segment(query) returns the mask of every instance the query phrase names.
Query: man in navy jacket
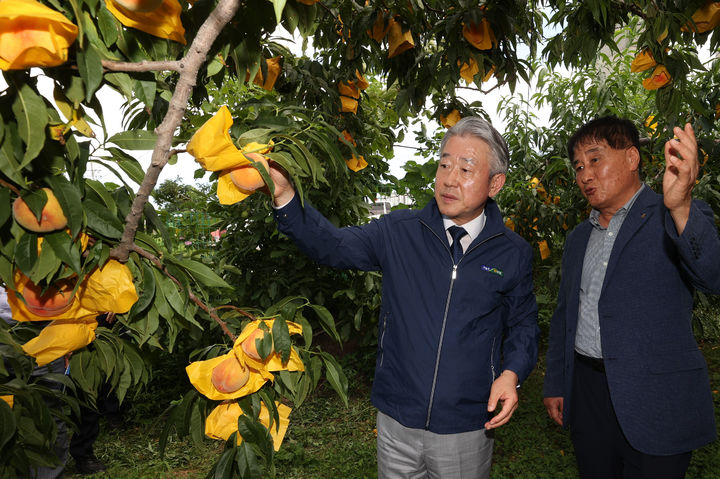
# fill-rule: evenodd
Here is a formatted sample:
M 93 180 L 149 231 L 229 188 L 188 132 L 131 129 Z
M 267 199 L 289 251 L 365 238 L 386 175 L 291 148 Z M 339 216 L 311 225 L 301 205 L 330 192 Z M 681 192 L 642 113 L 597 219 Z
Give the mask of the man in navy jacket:
M 693 450 L 713 441 L 716 436 L 712 401 L 706 364 L 692 334 L 693 289 L 720 293 L 720 241 L 710 206 L 691 197 L 698 173 L 697 145 L 692 126 L 674 127 L 675 138 L 666 143 L 662 197 L 640 182 L 639 132 L 629 121 L 607 116 L 590 122 L 579 129 L 571 139 L 568 148 L 578 186 L 593 208 L 589 220 L 577 227 L 566 239 L 558 303 L 551 325 L 543 400 L 551 418 L 570 429 L 582 478 L 683 478 Z
M 518 404 L 517 388 L 535 366 L 537 353 L 537 307 L 533 292 L 531 246 L 503 225 L 502 215 L 492 198 L 504 185 L 508 161 L 508 148 L 499 133 L 482 118 L 465 118 L 448 131 L 442 143 L 435 185 L 435 198 L 422 210 L 397 210 L 363 226 L 336 228 L 310 205 L 302 206 L 289 182 L 275 164 L 269 172 L 274 181 L 276 216 L 279 230 L 290 237 L 308 256 L 333 267 L 383 271 L 383 298 L 380 316 L 375 378 L 370 399 L 378 409 L 378 477 L 488 478 L 492 452 L 492 429 L 507 423 Z M 493 417 L 498 402 L 502 408 Z

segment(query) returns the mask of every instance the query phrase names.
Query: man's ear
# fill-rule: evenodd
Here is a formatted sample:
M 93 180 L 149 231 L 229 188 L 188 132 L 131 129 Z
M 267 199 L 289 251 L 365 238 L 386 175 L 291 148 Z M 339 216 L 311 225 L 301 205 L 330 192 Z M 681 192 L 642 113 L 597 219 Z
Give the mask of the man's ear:
M 491 198 L 495 196 L 501 189 L 504 185 L 506 180 L 506 176 L 503 172 L 492 176 L 490 180 L 490 186 L 488 196 Z
M 626 150 L 626 158 L 628 159 L 631 171 L 638 171 L 640 164 L 640 154 L 638 149 L 634 145 Z

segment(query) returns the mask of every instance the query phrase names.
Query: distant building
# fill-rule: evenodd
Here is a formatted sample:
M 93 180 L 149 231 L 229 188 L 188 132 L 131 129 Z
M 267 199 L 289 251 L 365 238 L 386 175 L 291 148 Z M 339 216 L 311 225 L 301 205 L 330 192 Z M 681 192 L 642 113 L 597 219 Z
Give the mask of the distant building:
M 412 198 L 408 195 L 401 195 L 391 191 L 390 195 L 378 195 L 374 202 L 370 203 L 370 207 L 369 216 L 372 218 L 377 218 L 391 211 L 392 208 L 401 204 L 410 205 L 414 204 Z

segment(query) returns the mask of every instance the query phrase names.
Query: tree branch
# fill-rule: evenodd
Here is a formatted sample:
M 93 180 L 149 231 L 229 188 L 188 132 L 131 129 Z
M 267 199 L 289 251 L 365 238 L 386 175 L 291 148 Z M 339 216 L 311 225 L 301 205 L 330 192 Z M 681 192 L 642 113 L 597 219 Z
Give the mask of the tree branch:
M 21 195 L 21 192 L 17 187 L 10 183 L 3 181 L 5 180 L 0 179 L 0 186 L 6 187 L 7 188 L 11 190 L 19 196 Z
M 215 308 L 210 308 L 201 300 L 187 287 L 188 298 L 210 315 L 210 316 L 221 328 L 226 335 L 230 337 L 232 341 L 235 341 L 236 337 L 229 329 L 226 324 L 215 312 Z M 133 243 L 131 246 L 132 251 L 147 259 L 152 263 L 165 275 L 181 288 L 184 288 L 181 282 L 171 274 L 159 259 L 151 253 Z
M 185 57 L 178 62 L 179 79 L 169 104 L 168 111 L 160 125 L 156 128 L 157 140 L 146 175 L 134 199 L 131 209 L 126 218 L 124 231 L 120 241 L 111 251 L 110 256 L 121 262 L 126 262 L 133 247 L 134 238 L 145 206 L 158 180 L 160 173 L 169 159 L 173 136 L 182 121 L 190 95 L 196 82 L 199 70 L 206 58 L 210 48 L 220 32 L 235 14 L 239 7 L 240 0 L 221 0 L 200 28 Z
M 488 94 L 500 86 L 497 82 L 496 85 L 487 90 L 483 90 L 479 88 L 477 88 L 466 86 L 457 85 L 455 89 L 465 89 L 473 91 L 477 91 L 484 94 Z
M 102 66 L 107 70 L 113 71 L 134 72 L 163 71 L 173 71 L 180 72 L 183 66 L 181 61 L 152 61 L 130 62 L 125 62 L 106 60 L 102 60 Z

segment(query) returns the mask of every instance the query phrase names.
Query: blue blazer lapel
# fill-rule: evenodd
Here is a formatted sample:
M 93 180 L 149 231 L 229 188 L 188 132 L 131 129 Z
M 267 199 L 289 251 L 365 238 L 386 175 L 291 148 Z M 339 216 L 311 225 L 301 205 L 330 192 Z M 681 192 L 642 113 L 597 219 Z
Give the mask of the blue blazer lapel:
M 622 225 L 617 238 L 613 246 L 605 276 L 604 285 L 607 284 L 608 279 L 612 274 L 618 263 L 621 253 L 630 240 L 647 224 L 648 220 L 656 214 L 660 214 L 657 207 L 658 203 L 661 199 L 661 196 L 657 194 L 647 186 L 645 186 L 628 213 Z

